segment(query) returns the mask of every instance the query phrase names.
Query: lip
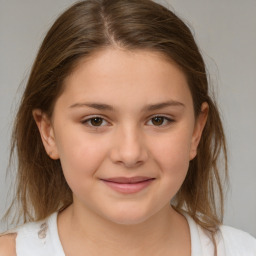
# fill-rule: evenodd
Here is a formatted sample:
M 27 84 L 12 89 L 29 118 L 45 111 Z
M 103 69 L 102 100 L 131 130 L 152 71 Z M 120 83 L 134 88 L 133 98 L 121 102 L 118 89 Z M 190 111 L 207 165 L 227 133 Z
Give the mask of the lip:
M 107 186 L 116 191 L 125 194 L 129 194 L 136 193 L 144 189 L 150 185 L 155 179 L 155 178 L 148 177 L 142 176 L 137 176 L 135 177 L 116 177 L 104 179 L 101 179 Z

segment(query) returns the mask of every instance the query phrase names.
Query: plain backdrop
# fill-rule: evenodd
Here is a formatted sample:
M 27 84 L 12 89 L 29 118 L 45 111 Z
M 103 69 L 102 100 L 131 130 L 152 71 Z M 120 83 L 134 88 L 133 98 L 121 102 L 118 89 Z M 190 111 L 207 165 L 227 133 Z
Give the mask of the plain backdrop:
M 161 2 L 173 10 L 188 23 L 194 34 L 205 59 L 220 107 L 229 148 L 230 190 L 227 195 L 226 204 L 225 224 L 242 229 L 256 236 L 256 169 L 255 165 L 256 153 L 256 17 L 256 0 L 192 0 L 166 0 Z M 67 0 L 0 0 L 0 143 L 0 216 L 5 211 L 9 199 L 7 195 L 10 179 L 5 180 L 5 173 L 8 162 L 10 132 L 16 107 L 28 76 L 34 58 L 41 42 L 46 32 L 57 16 L 66 8 L 75 1 Z M 2 224 L 0 230 L 4 228 Z

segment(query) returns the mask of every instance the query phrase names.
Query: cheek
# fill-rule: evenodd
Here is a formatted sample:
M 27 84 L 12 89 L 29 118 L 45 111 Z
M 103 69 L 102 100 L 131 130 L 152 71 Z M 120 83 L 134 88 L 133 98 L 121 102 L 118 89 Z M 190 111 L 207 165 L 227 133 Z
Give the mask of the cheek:
M 190 130 L 186 129 L 180 129 L 166 136 L 159 136 L 154 142 L 151 146 L 152 152 L 153 157 L 154 155 L 155 160 L 160 167 L 162 171 L 173 176 L 178 177 L 183 177 L 187 172 L 189 164 L 190 158 L 191 134 Z
M 185 135 L 180 137 L 174 136 L 175 137 L 170 136 L 168 139 L 160 140 L 155 144 L 154 151 L 152 155 L 154 155 L 154 160 L 157 165 L 158 169 L 160 169 L 161 188 L 162 194 L 166 196 L 166 200 L 170 201 L 176 194 L 179 190 L 183 183 L 187 174 L 189 166 L 189 154 L 190 144 L 188 138 L 190 137 Z
M 83 186 L 90 186 L 87 184 L 93 180 L 91 179 L 95 174 L 104 160 L 107 152 L 107 143 L 98 143 L 97 140 L 93 139 L 89 136 L 81 133 L 69 133 L 69 135 L 62 133 L 58 133 L 57 146 L 64 175 L 68 184 L 73 191 Z

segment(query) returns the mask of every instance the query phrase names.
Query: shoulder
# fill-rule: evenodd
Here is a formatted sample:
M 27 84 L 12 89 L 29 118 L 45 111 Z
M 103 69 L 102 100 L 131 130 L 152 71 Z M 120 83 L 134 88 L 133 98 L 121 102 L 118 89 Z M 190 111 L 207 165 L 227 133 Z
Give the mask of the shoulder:
M 50 217 L 40 221 L 34 222 L 28 222 L 9 231 L 3 234 L 0 234 L 0 256 L 17 256 L 15 255 L 23 256 L 46 255 L 53 255 L 51 245 L 52 245 L 51 240 L 52 237 L 49 236 L 49 223 Z M 52 219 L 54 216 L 52 214 Z M 52 221 L 54 222 L 54 218 Z
M 41 256 L 50 255 L 63 256 L 65 255 L 62 248 L 58 235 L 57 222 L 57 213 L 54 213 L 45 219 L 34 222 L 28 222 L 14 229 L 17 234 L 16 238 L 14 242 L 14 246 L 16 247 L 16 254 L 20 256 L 36 256 L 34 255 Z M 11 254 L 2 254 L 5 256 L 14 256 Z M 0 256 L 2 256 L 1 252 Z
M 247 256 L 256 255 L 256 239 L 249 234 L 245 232 L 232 227 L 226 226 L 221 226 L 220 229 L 221 234 L 224 244 L 226 250 L 229 254 L 227 255 L 237 255 L 241 256 L 243 255 Z
M 9 234 L 1 235 L 0 233 L 0 256 L 16 256 L 16 247 L 15 242 L 17 234 L 13 233 Z

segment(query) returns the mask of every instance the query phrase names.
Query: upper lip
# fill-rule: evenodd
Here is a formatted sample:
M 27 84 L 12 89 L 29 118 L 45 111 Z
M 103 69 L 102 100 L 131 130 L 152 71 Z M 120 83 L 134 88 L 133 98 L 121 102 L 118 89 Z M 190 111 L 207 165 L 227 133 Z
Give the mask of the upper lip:
M 102 180 L 110 182 L 112 182 L 124 184 L 129 184 L 141 182 L 154 179 L 155 178 L 150 177 L 140 176 L 137 176 L 133 177 L 118 177 L 106 178 L 102 179 Z

